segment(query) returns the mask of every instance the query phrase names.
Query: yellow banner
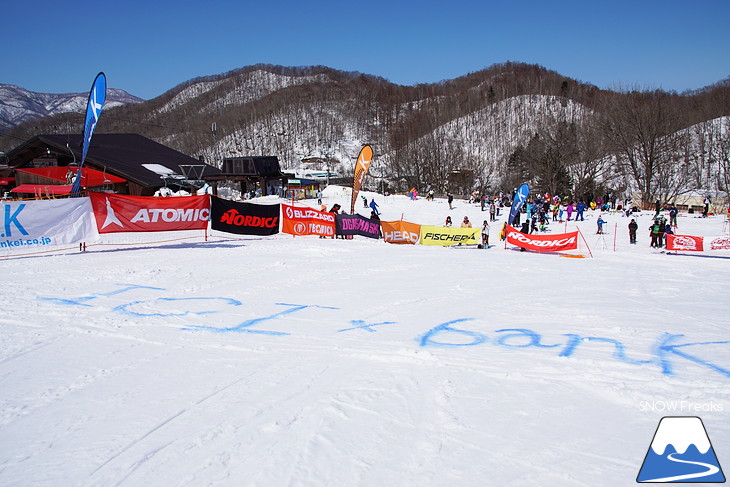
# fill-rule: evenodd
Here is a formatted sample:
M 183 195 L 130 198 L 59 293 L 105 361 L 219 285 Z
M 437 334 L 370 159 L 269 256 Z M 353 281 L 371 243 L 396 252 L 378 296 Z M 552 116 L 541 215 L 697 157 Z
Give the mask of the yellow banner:
M 475 245 L 479 243 L 478 236 L 480 232 L 480 228 L 461 228 L 429 226 L 421 226 L 420 240 L 421 244 L 426 245 L 451 246 L 460 244 L 468 245 Z

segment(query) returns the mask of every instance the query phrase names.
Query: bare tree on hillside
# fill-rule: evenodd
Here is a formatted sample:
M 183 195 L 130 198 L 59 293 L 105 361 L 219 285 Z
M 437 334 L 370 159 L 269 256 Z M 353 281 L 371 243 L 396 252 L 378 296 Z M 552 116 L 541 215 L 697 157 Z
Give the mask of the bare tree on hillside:
M 676 164 L 677 156 L 684 144 L 686 132 L 681 132 L 682 117 L 668 94 L 656 91 L 654 92 L 634 92 L 607 98 L 601 108 L 600 126 L 610 151 L 615 155 L 618 169 L 640 192 L 643 206 L 648 208 L 656 198 L 678 190 L 684 185 L 675 179 L 683 175 L 672 167 Z

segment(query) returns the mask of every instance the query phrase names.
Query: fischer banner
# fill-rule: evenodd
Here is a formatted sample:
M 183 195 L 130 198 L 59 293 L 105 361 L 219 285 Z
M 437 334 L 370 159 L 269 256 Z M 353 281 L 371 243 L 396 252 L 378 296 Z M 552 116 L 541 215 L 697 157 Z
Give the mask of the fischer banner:
M 134 232 L 151 232 L 207 229 L 210 216 L 210 196 L 166 197 L 150 197 L 119 195 L 106 193 L 90 192 L 90 196 L 99 233 Z
M 216 196 L 211 196 L 211 229 L 236 234 L 265 236 L 279 233 L 279 226 L 280 208 L 279 204 L 269 205 L 230 201 Z
M 704 246 L 703 237 L 689 236 L 683 235 L 667 234 L 666 243 L 666 250 L 675 251 L 704 251 Z
M 336 214 L 336 235 L 358 235 L 370 238 L 379 239 L 380 237 L 380 222 L 376 220 L 370 219 L 358 214 L 351 215 L 341 214 Z
M 382 232 L 384 241 L 388 243 L 397 244 L 414 244 L 418 243 L 420 236 L 421 225 L 408 222 L 400 220 L 402 221 L 390 221 L 392 222 L 381 221 Z
M 420 230 L 420 241 L 422 245 L 449 246 L 462 244 L 465 245 L 475 245 L 479 243 L 478 237 L 480 233 L 480 228 L 441 227 L 423 225 Z
M 336 221 L 334 213 L 324 212 L 305 207 L 296 207 L 285 204 L 281 204 L 282 222 L 281 232 L 296 236 L 315 235 L 327 237 L 335 237 Z
M 373 153 L 372 149 L 369 145 L 365 145 L 361 150 L 359 154 L 355 165 L 352 196 L 350 214 L 354 213 L 358 194 L 362 186 L 363 181 L 372 159 Z
M 526 249 L 538 251 L 559 251 L 574 250 L 578 248 L 578 231 L 560 234 L 541 235 L 537 234 L 524 234 L 509 225 L 507 228 L 507 243 Z
M 94 241 L 98 236 L 93 221 L 92 205 L 88 197 L 83 198 L 22 201 L 11 201 L 0 203 L 0 249 L 23 251 L 41 249 L 46 246 L 76 243 L 83 241 Z

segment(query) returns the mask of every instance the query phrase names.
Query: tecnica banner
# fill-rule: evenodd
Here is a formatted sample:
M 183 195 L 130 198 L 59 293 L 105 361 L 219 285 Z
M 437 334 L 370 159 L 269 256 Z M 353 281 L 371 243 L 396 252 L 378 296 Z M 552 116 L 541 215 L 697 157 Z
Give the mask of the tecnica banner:
M 463 244 L 478 244 L 478 236 L 481 228 L 440 227 L 434 226 L 421 226 L 420 233 L 420 241 L 422 245 L 426 245 L 449 246 Z
M 318 211 L 311 208 L 289 206 L 291 205 L 281 204 L 282 222 L 281 232 L 297 236 L 314 235 L 329 237 L 335 237 L 336 221 L 334 213 L 324 212 Z
M 90 192 L 90 196 L 99 233 L 173 231 L 206 229 L 210 218 L 210 196 L 164 197 L 148 197 L 120 195 Z
M 402 221 L 390 221 L 392 222 L 381 221 L 382 232 L 384 241 L 388 243 L 397 244 L 414 244 L 418 243 L 420 236 L 421 225 L 408 222 L 400 220 Z
M 60 245 L 95 240 L 98 235 L 94 226 L 92 215 L 92 206 L 88 197 L 83 198 L 3 202 L 0 207 L 0 248 L 21 251 L 40 249 L 48 245 Z
M 211 229 L 237 234 L 266 236 L 275 234 L 279 232 L 280 204 L 269 205 L 238 202 L 223 199 L 211 195 Z
M 380 236 L 380 221 L 369 219 L 363 216 L 356 214 L 353 215 L 339 214 L 336 217 L 336 235 L 358 235 L 370 238 L 378 239 Z
M 539 235 L 541 234 L 524 234 L 509 225 L 507 228 L 507 243 L 523 248 L 536 251 L 560 251 L 573 250 L 577 249 L 578 243 L 578 231 L 561 234 Z

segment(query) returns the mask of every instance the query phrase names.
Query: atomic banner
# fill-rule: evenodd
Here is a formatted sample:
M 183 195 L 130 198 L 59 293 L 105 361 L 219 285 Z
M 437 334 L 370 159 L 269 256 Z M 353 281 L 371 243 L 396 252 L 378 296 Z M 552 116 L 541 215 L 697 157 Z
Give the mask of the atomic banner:
M 99 233 L 134 232 L 146 232 L 192 230 L 207 229 L 210 217 L 210 196 L 166 197 L 151 197 L 118 195 L 105 193 L 89 192 Z

